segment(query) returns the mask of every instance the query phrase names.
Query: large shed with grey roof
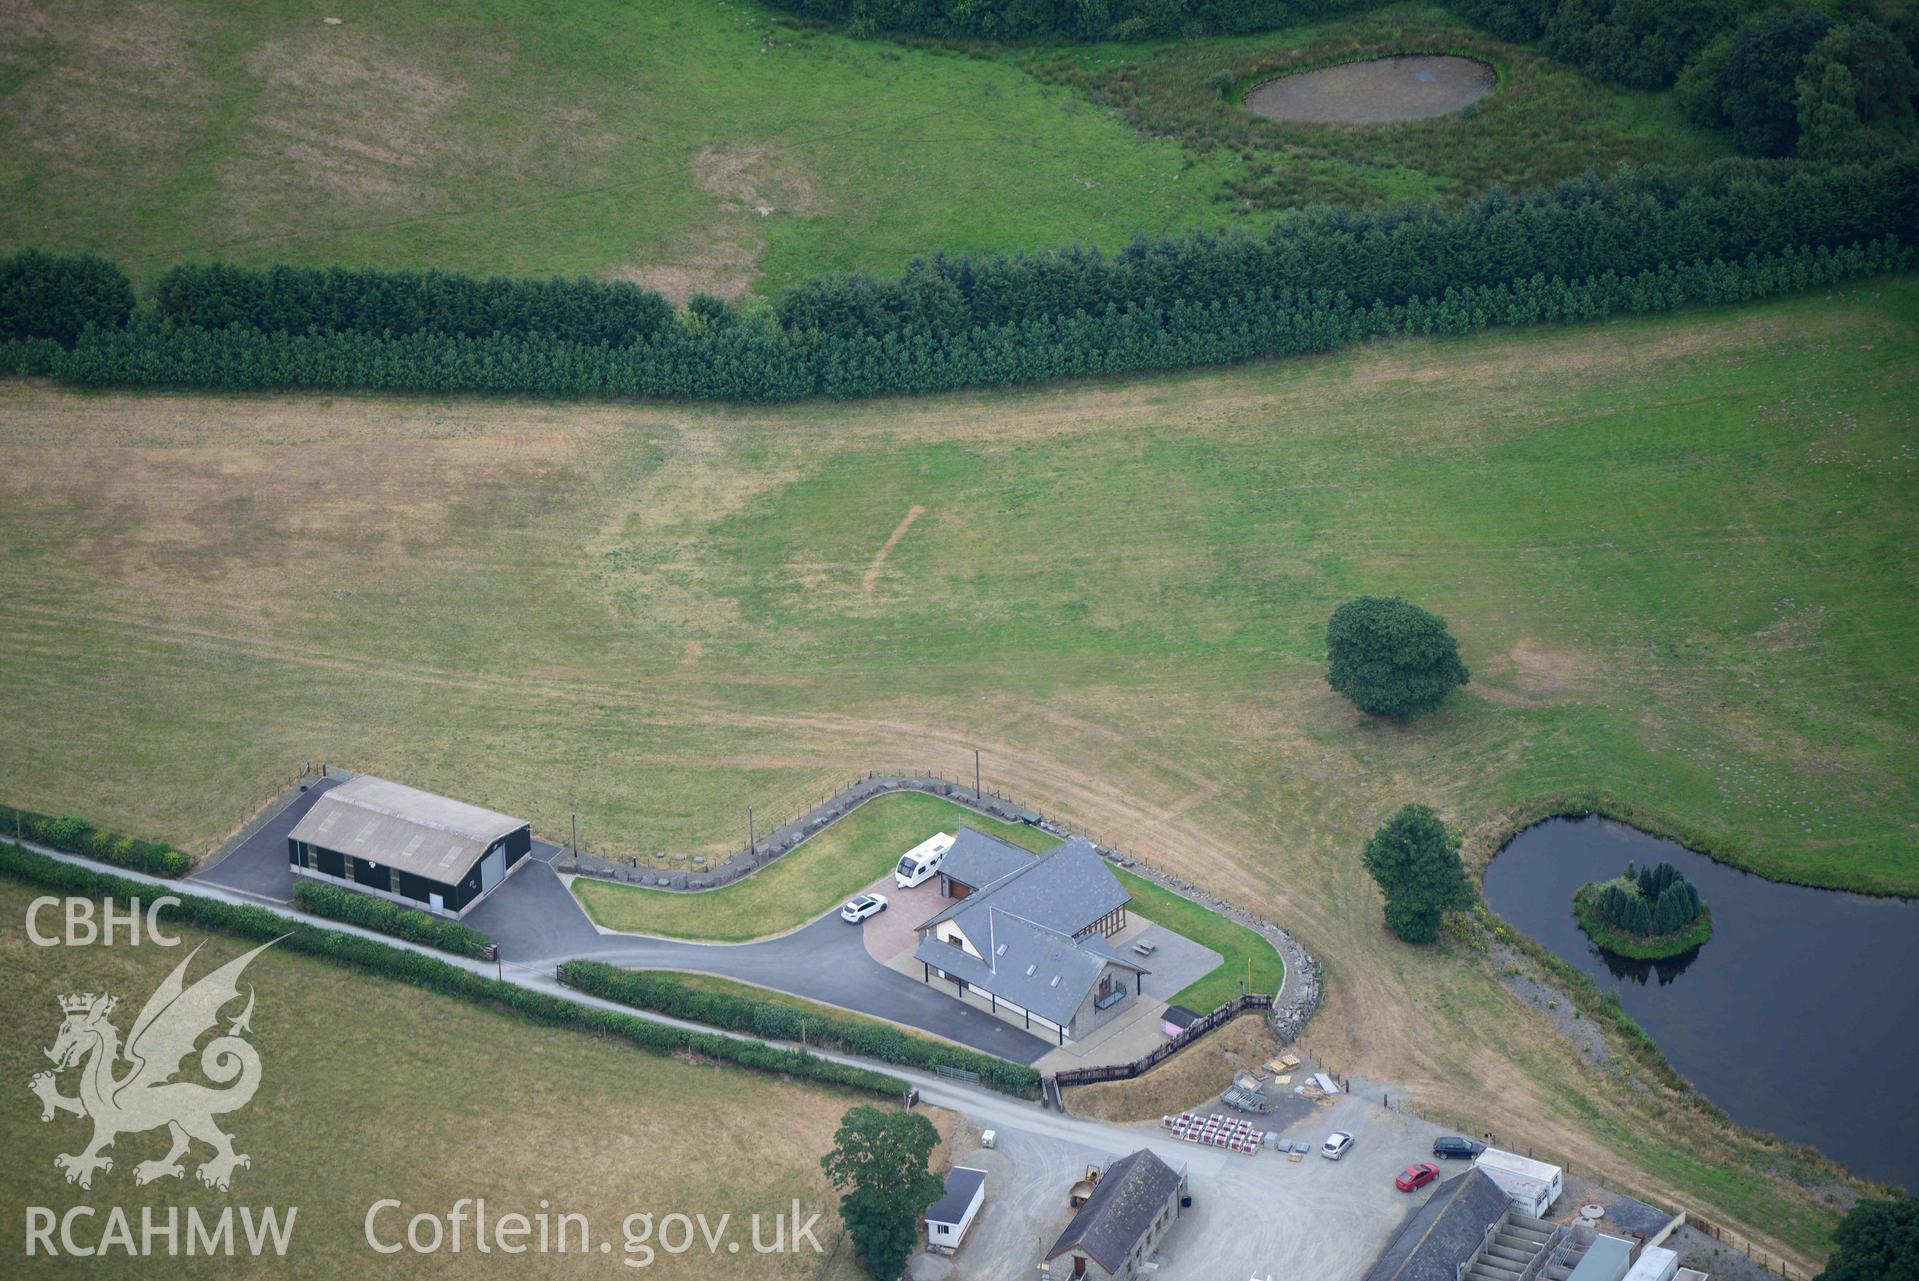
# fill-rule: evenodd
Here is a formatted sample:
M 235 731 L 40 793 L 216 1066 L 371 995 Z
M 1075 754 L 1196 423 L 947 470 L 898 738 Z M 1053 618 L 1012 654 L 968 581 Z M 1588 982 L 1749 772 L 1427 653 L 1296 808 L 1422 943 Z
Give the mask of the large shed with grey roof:
M 392 899 L 442 915 L 459 917 L 497 887 L 530 850 L 530 824 L 523 820 L 370 775 L 358 775 L 322 794 L 289 834 L 289 863 L 294 873 Z
M 1483 1172 L 1475 1168 L 1441 1183 L 1413 1214 L 1366 1274 L 1365 1281 L 1457 1281 L 1461 1265 L 1472 1259 L 1486 1241 L 1489 1229 L 1506 1217 L 1512 1198 Z
M 1146 968 L 1117 954 L 1106 938 L 1124 927 L 1129 896 L 1089 842 L 1074 839 L 1039 857 L 965 828 L 946 857 L 941 882 L 966 892 L 917 927 L 919 939 L 915 954 L 927 983 L 952 982 L 957 996 L 983 998 L 991 1012 L 1020 1020 L 1027 1029 L 1063 1044 L 1109 1021 L 1128 1000 L 1141 992 Z
M 1046 1255 L 1045 1270 L 1056 1276 L 1107 1278 L 1111 1281 L 1129 1281 L 1141 1273 L 1160 1241 L 1178 1218 L 1185 1179 L 1183 1171 L 1176 1170 L 1149 1150 L 1141 1149 L 1108 1165 L 1091 1194 Z

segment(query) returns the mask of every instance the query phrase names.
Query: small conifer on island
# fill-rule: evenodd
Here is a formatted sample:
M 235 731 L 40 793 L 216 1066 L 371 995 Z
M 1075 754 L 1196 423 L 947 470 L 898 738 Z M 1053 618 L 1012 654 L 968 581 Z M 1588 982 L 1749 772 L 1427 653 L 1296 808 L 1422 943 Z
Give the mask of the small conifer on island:
M 1624 875 L 1609 881 L 1586 883 L 1574 896 L 1575 913 L 1583 929 L 1603 948 L 1616 954 L 1635 959 L 1668 959 L 1704 944 L 1712 933 L 1712 917 L 1696 889 L 1669 861 L 1643 869 L 1630 862 Z

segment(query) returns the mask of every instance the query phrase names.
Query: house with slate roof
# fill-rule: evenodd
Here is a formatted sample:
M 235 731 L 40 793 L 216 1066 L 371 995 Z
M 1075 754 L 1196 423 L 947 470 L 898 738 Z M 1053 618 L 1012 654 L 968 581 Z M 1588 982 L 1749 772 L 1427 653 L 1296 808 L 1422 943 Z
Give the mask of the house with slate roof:
M 916 956 L 928 984 L 951 984 L 956 996 L 974 992 L 994 1012 L 1020 1021 L 1027 1029 L 1063 1045 L 1110 1021 L 1142 991 L 1146 968 L 1120 955 L 1107 940 L 1125 926 L 1129 895 L 1089 842 L 1078 838 L 1038 856 L 966 827 L 957 836 L 942 865 L 940 891 L 953 901 L 919 926 Z
M 1046 1255 L 1043 1270 L 1055 1277 L 1098 1278 L 1104 1281 L 1130 1281 L 1141 1274 L 1159 1242 L 1177 1219 L 1185 1176 L 1144 1148 L 1108 1165 L 1090 1196 Z
M 1365 1281 L 1457 1281 L 1460 1269 L 1484 1244 L 1489 1230 L 1505 1218 L 1511 1199 L 1493 1180 L 1475 1168 L 1443 1182 L 1411 1216 L 1367 1272 Z

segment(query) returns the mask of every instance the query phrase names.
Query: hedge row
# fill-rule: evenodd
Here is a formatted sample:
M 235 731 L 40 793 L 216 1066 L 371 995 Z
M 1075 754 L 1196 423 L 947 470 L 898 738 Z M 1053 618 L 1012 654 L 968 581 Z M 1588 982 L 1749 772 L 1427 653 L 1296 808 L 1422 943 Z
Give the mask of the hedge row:
M 844 1052 L 930 1070 L 945 1066 L 977 1073 L 982 1084 L 1019 1098 L 1038 1098 L 1041 1074 L 1031 1067 L 961 1047 L 936 1043 L 890 1026 L 857 1019 L 805 1013 L 787 1004 L 729 994 L 703 991 L 653 973 L 625 970 L 599 961 L 575 959 L 560 966 L 562 981 L 580 990 L 610 1000 L 694 1022 L 786 1040 L 799 1040 Z
M 215 330 L 237 325 L 269 332 L 327 331 L 392 336 L 429 332 L 474 337 L 501 334 L 541 335 L 578 343 L 620 345 L 645 339 L 675 323 L 674 307 L 659 293 L 627 282 L 584 279 L 479 278 L 453 273 L 281 265 L 262 270 L 217 263 L 174 265 L 158 279 L 152 292 L 157 316 L 177 324 Z
M 639 1047 L 662 1053 L 693 1053 L 705 1059 L 889 1097 L 901 1097 L 909 1086 L 899 1078 L 761 1042 L 677 1028 L 619 1012 L 597 1009 L 472 972 L 443 960 L 359 936 L 295 921 L 264 908 L 183 894 L 167 888 L 181 903 L 169 909 L 169 919 L 254 940 L 278 940 L 281 947 L 360 968 L 403 983 L 572 1030 L 623 1039 Z M 82 896 L 150 900 L 155 888 L 105 872 L 52 859 L 10 842 L 0 842 L 0 875 Z
M 469 957 L 491 959 L 492 941 L 489 935 L 455 920 L 438 917 L 422 910 L 406 908 L 392 901 L 302 878 L 295 883 L 294 904 L 300 910 Z
M 351 334 L 267 334 L 243 328 L 210 331 L 139 322 L 119 330 L 89 330 L 73 349 L 18 345 L 0 365 L 91 386 L 146 386 L 232 390 L 294 389 L 517 393 L 563 398 L 640 396 L 769 401 L 816 395 L 847 397 L 1013 384 L 1032 380 L 1220 364 L 1279 354 L 1317 353 L 1379 337 L 1413 334 L 1465 334 L 1496 325 L 1559 323 L 1670 310 L 1686 304 L 1744 301 L 1909 267 L 1912 250 L 1889 237 L 1845 248 L 1791 248 L 1738 261 L 1694 261 L 1623 275 L 1608 272 L 1576 281 L 1539 276 L 1494 285 L 1449 289 L 1434 297 L 1362 306 L 1344 294 L 1265 289 L 1207 303 L 1184 302 L 1024 320 L 946 335 L 915 326 L 897 333 L 791 341 L 780 332 L 743 327 L 704 341 L 683 333 L 627 348 L 590 347 L 540 338 L 421 335 L 390 339 Z
M 1163 36 L 1249 33 L 1375 8 L 1385 0 L 770 0 L 774 6 L 805 17 L 847 25 L 858 34 L 887 31 L 933 36 L 1004 40 L 1063 38 L 1075 40 L 1132 40 Z
M 840 273 L 796 284 L 769 310 L 697 297 L 680 316 L 644 290 L 615 307 L 586 282 L 484 282 L 442 275 L 279 268 L 178 267 L 124 323 L 92 322 L 67 346 L 34 324 L 1 329 L 0 367 L 82 383 L 224 389 L 317 388 L 748 400 L 922 392 L 1310 352 L 1387 333 L 1464 332 L 1489 324 L 1560 320 L 1756 296 L 1904 261 L 1900 250 L 1919 236 L 1919 147 L 1906 146 L 1862 165 L 1730 160 L 1692 169 L 1573 181 L 1521 199 L 1498 192 L 1462 208 L 1318 209 L 1284 219 L 1269 232 L 1140 239 L 1113 256 L 1074 247 L 1049 253 L 916 258 L 895 278 Z M 572 300 L 554 310 L 484 303 L 493 288 Z M 52 299 L 17 309 L 21 315 L 81 314 L 83 301 Z M 37 274 L 53 289 L 88 278 L 78 270 Z
M 191 868 L 191 856 L 162 842 L 145 841 L 96 827 L 79 818 L 71 816 L 54 817 L 0 804 L 0 837 L 13 837 L 156 876 L 175 878 L 185 875 Z

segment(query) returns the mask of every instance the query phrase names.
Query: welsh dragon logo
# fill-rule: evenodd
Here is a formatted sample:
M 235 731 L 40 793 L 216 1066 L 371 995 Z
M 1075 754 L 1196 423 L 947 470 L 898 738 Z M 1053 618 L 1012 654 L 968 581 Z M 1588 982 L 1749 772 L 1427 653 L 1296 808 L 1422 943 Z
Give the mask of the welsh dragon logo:
M 93 1120 L 93 1138 L 82 1151 L 53 1158 L 69 1182 L 90 1189 L 95 1171 L 111 1171 L 114 1161 L 103 1153 L 120 1135 L 167 1127 L 172 1145 L 163 1158 L 138 1162 L 133 1171 L 138 1185 L 185 1174 L 180 1161 L 195 1139 L 213 1148 L 213 1157 L 196 1167 L 199 1180 L 209 1187 L 227 1190 L 236 1167 L 250 1166 L 250 1157 L 234 1150 L 232 1137 L 220 1129 L 214 1118 L 246 1106 L 258 1088 L 261 1071 L 258 1053 L 246 1039 L 255 1003 L 250 984 L 244 1010 L 198 1052 L 201 1072 L 220 1089 L 175 1078 L 205 1032 L 218 1029 L 221 1009 L 239 997 L 238 976 L 270 942 L 248 952 L 187 986 L 184 978 L 197 946 L 154 991 L 133 1023 L 124 1047 L 111 1017 L 119 999 L 106 993 L 65 995 L 60 1002 L 64 1018 L 53 1046 L 44 1052 L 55 1068 L 34 1074 L 27 1084 L 41 1100 L 43 1122 L 62 1112 Z M 61 1095 L 57 1076 L 77 1066 L 80 1070 L 78 1096 Z

